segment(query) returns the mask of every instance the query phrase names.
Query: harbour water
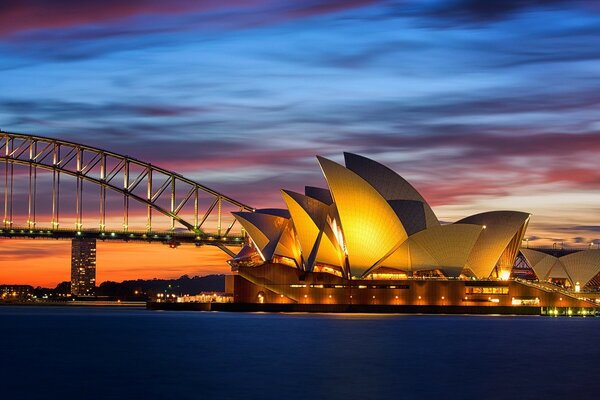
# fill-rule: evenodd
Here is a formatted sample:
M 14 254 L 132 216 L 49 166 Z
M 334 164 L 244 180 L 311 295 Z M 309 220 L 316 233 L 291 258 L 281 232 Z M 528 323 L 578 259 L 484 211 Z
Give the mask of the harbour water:
M 0 308 L 1 390 L 4 398 L 39 399 L 430 399 L 521 399 L 596 398 L 600 392 L 600 318 L 480 316 L 217 313 L 213 312 L 168 312 L 131 308 L 79 307 L 18 307 L 4 306 Z

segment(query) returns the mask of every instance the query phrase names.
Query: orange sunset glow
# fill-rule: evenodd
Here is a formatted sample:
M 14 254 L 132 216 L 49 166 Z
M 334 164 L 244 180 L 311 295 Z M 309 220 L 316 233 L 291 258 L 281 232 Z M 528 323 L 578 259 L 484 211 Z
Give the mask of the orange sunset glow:
M 183 245 L 173 250 L 166 245 L 155 243 L 150 244 L 140 243 L 108 243 L 97 241 L 97 282 L 160 278 L 177 278 L 185 274 L 190 276 L 228 273 L 229 267 L 225 262 L 229 257 L 219 249 L 209 246 L 197 247 L 193 245 Z M 61 282 L 70 280 L 70 260 L 71 244 L 70 240 L 5 239 L 0 242 L 0 282 L 7 283 L 29 284 L 34 286 L 53 287 Z

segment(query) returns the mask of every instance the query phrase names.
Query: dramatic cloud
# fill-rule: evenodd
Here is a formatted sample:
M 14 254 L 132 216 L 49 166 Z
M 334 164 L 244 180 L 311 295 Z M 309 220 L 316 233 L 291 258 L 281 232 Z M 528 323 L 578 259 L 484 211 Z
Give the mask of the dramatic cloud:
M 588 1 L 566 0 L 450 0 L 433 7 L 437 15 L 445 18 L 449 17 L 460 18 L 477 21 L 487 21 L 500 19 L 509 17 L 518 12 L 541 10 L 559 10 L 575 6 L 579 6 L 592 8 L 594 2 Z
M 130 0 L 125 2 L 116 0 L 106 0 L 99 2 L 84 2 L 73 0 L 62 0 L 49 2 L 44 0 L 36 0 L 25 3 L 17 0 L 5 0 L 0 6 L 0 33 L 5 35 L 24 31 L 48 29 L 62 29 L 80 26 L 108 23 L 117 20 L 150 15 L 164 17 L 174 14 L 227 12 L 240 13 L 245 12 L 252 13 L 258 10 L 266 12 L 271 11 L 290 18 L 297 18 L 325 14 L 362 6 L 376 2 L 372 0 L 361 0 L 343 1 L 337 0 L 272 2 L 265 0 L 236 0 L 225 2 L 213 0 L 171 0 L 167 2 L 156 0 Z

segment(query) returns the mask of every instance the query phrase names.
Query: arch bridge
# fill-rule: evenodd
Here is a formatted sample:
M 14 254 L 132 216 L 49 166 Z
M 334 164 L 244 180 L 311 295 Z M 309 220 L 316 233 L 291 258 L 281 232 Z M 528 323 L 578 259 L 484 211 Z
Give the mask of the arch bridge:
M 54 238 L 58 239 L 89 238 L 104 240 L 163 242 L 174 247 L 182 243 L 217 246 L 229 254 L 234 254 L 225 246 L 241 246 L 246 237 L 230 211 L 254 211 L 252 207 L 245 204 L 174 172 L 128 156 L 82 144 L 40 136 L 0 131 L 0 162 L 5 165 L 0 170 L 4 186 L 2 196 L 4 217 L 0 232 L 0 237 Z

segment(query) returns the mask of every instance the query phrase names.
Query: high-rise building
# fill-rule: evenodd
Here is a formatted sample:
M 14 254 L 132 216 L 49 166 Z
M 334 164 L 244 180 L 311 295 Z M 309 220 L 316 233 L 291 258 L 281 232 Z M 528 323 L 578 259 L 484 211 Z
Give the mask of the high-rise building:
M 72 239 L 72 246 L 71 269 L 71 294 L 75 296 L 93 296 L 96 283 L 96 239 Z

